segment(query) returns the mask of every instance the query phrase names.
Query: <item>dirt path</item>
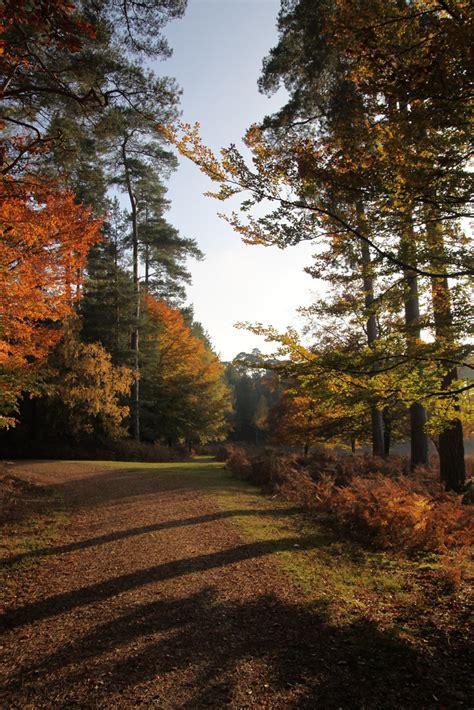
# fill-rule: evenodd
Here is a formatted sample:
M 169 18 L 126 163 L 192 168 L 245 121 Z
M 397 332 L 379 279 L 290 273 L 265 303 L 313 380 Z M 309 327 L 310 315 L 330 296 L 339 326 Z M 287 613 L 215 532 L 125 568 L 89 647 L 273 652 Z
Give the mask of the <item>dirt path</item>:
M 220 510 L 212 496 L 200 491 L 196 477 L 160 473 L 152 468 L 40 463 L 16 467 L 16 473 L 53 487 L 63 496 L 72 517 L 65 534 L 36 568 L 21 573 L 21 587 L 8 602 L 2 621 L 6 632 L 0 644 L 5 682 L 1 708 L 203 708 L 359 708 L 448 707 L 424 691 L 416 705 L 411 705 L 421 678 L 429 668 L 429 662 L 374 628 L 364 628 L 363 639 L 373 639 L 374 649 L 360 649 L 360 628 L 335 629 L 326 623 L 320 605 L 307 603 L 288 583 L 270 556 L 276 545 L 266 540 L 250 543 L 242 538 L 232 519 L 238 511 Z M 291 536 L 278 542 L 281 550 L 295 544 Z M 271 516 L 270 510 L 250 510 L 243 512 Z

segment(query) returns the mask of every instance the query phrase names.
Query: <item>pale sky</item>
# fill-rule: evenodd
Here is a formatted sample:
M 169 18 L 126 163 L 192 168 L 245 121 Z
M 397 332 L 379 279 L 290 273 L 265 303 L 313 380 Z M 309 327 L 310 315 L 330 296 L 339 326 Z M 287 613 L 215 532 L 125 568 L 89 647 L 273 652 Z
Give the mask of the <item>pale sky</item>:
M 181 158 L 179 168 L 169 182 L 169 196 L 173 204 L 167 218 L 184 236 L 195 238 L 206 255 L 204 263 L 190 262 L 194 285 L 188 289 L 189 299 L 194 305 L 195 316 L 209 333 L 214 346 L 223 359 L 230 360 L 241 351 L 249 351 L 255 347 L 269 351 L 263 339 L 233 327 L 237 321 L 261 322 L 283 330 L 289 325 L 298 326 L 297 307 L 310 304 L 315 283 L 302 269 L 311 262 L 312 247 L 308 243 L 282 250 L 275 247 L 249 246 L 241 243 L 239 236 L 216 214 L 227 206 L 203 195 L 213 184 L 188 160 Z M 192 123 L 200 121 L 203 141 L 215 150 L 233 143 L 238 144 L 247 127 L 277 109 L 284 99 L 284 93 L 270 99 L 259 94 L 257 84 L 263 59 L 277 40 L 276 19 L 280 4 L 279 0 L 190 0 L 184 19 L 170 23 L 165 33 L 173 50 L 173 58 L 154 67 L 156 71 L 176 78 L 183 91 L 181 104 L 183 120 Z

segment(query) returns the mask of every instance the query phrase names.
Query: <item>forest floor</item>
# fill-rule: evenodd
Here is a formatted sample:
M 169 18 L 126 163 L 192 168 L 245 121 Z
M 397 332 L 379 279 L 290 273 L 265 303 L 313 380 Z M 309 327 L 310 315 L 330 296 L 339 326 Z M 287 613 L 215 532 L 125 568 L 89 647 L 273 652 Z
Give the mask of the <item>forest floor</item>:
M 22 462 L 8 464 L 2 532 L 0 588 L 4 636 L 0 639 L 2 679 L 1 708 L 40 708 L 274 708 L 471 708 L 467 584 L 449 592 L 433 582 L 434 557 L 412 560 L 373 550 L 336 536 L 290 504 L 263 496 L 255 488 L 231 478 L 222 465 L 204 458 L 181 464 Z

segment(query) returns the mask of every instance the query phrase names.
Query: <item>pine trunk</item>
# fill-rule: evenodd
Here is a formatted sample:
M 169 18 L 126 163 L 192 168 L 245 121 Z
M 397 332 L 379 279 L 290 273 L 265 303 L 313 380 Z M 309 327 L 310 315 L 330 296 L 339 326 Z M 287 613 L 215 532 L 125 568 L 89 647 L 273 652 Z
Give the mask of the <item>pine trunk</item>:
M 127 165 L 127 156 L 126 152 L 127 140 L 126 138 L 122 145 L 122 156 L 125 175 L 125 180 L 131 207 L 132 231 L 133 277 L 133 282 L 135 302 L 135 321 L 133 327 L 131 338 L 131 349 L 133 353 L 134 375 L 134 380 L 132 386 L 132 436 L 136 441 L 140 441 L 140 397 L 139 380 L 140 374 L 139 351 L 139 334 L 140 300 L 139 261 L 138 224 L 137 203 Z
M 147 293 L 149 289 L 150 267 L 150 249 L 149 244 L 148 237 L 147 235 L 145 245 L 145 289 Z M 148 226 L 148 209 L 146 206 L 145 211 L 145 225 Z

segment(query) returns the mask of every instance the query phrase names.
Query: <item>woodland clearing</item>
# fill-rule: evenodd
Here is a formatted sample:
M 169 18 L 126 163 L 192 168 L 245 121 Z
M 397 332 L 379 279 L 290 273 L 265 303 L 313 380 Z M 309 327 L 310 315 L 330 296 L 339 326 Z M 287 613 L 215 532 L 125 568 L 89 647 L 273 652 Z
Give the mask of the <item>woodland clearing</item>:
M 471 708 L 470 692 L 468 579 L 449 592 L 436 574 L 438 559 L 432 554 L 409 559 L 384 551 L 377 551 L 337 535 L 290 503 L 261 494 L 255 487 L 231 477 L 221 464 L 206 456 L 184 463 L 151 464 L 106 462 L 18 462 L 7 465 L 4 479 L 17 493 L 4 508 L 1 552 L 2 624 L 4 634 L 1 643 L 2 707 L 9 708 L 292 708 Z

